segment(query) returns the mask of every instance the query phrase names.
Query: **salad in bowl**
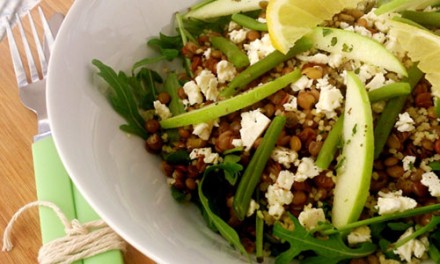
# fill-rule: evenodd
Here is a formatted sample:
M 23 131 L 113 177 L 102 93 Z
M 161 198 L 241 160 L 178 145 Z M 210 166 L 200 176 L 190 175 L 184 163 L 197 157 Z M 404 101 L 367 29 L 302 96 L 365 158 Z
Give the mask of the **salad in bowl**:
M 171 195 L 180 203 L 192 203 L 197 206 L 208 227 L 220 235 L 248 260 L 261 262 L 273 257 L 276 263 L 289 263 L 294 260 L 305 263 L 405 263 L 440 262 L 440 180 L 438 174 L 440 167 L 440 38 L 438 30 L 440 24 L 439 1 L 414 1 L 406 0 L 382 1 L 360 0 L 353 1 L 245 0 L 205 0 L 175 14 L 171 33 L 160 33 L 147 41 L 148 48 L 156 51 L 155 55 L 139 59 L 129 72 L 115 71 L 118 65 L 109 66 L 99 59 L 93 60 L 97 73 L 106 83 L 105 94 L 112 106 L 126 121 L 120 129 L 143 139 L 146 151 L 159 155 L 164 176 L 163 183 L 169 185 Z

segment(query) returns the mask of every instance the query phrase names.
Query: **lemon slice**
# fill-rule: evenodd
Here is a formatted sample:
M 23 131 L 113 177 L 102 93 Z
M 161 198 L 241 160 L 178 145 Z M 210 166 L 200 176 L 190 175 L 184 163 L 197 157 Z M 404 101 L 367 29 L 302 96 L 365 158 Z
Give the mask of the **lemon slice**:
M 391 25 L 390 34 L 396 37 L 398 43 L 402 49 L 408 52 L 408 55 L 411 60 L 418 63 L 418 68 L 425 73 L 425 78 L 432 84 L 432 94 L 435 96 L 440 98 L 440 36 L 434 34 L 427 30 L 412 25 L 392 20 L 390 20 Z
M 268 29 L 272 44 L 275 48 L 285 54 L 295 43 L 299 39 L 311 31 L 316 26 L 325 20 L 329 20 L 336 14 L 346 8 L 354 8 L 361 0 L 335 0 L 331 1 L 317 0 L 270 0 L 266 10 L 266 14 Z

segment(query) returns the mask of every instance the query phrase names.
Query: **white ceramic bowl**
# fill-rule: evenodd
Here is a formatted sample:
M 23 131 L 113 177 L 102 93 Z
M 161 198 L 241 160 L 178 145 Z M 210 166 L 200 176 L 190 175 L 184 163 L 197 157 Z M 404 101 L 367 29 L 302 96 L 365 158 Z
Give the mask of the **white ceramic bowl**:
M 48 80 L 48 107 L 55 142 L 63 163 L 75 184 L 99 215 L 120 235 L 139 250 L 159 263 L 244 263 L 226 242 L 207 228 L 197 208 L 191 205 L 185 206 L 176 203 L 171 196 L 165 177 L 160 168 L 160 160 L 145 151 L 143 141 L 135 137 L 129 137 L 118 129 L 124 121 L 113 111 L 108 102 L 98 90 L 96 83 L 96 70 L 91 64 L 91 60 L 96 58 L 117 69 L 127 71 L 134 62 L 142 58 L 147 54 L 146 41 L 149 36 L 156 36 L 162 28 L 170 24 L 174 12 L 189 6 L 195 0 L 165 0 L 161 1 L 149 0 L 76 0 L 60 30 L 51 59 Z

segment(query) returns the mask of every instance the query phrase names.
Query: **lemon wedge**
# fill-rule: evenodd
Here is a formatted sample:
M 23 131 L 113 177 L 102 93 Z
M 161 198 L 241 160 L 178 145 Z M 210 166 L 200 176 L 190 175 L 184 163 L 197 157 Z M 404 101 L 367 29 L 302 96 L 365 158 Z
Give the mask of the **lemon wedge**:
M 425 29 L 397 21 L 391 20 L 391 25 L 390 34 L 396 38 L 398 43 L 402 49 L 408 53 L 408 57 L 413 61 L 418 63 L 418 68 L 425 73 L 425 78 L 432 84 L 432 94 L 435 96 L 440 98 L 440 36 L 436 35 Z
M 336 14 L 346 8 L 354 8 L 361 0 L 335 0 L 331 1 L 315 0 L 270 0 L 267 7 L 266 16 L 268 29 L 272 44 L 276 49 L 285 54 L 301 37 L 312 31 L 313 28 L 325 20 L 329 20 Z

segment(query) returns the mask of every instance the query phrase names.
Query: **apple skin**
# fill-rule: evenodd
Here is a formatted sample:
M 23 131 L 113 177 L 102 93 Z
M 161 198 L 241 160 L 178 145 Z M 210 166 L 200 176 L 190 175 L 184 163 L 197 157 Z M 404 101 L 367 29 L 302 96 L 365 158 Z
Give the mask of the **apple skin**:
M 399 74 L 403 76 L 407 76 L 407 70 L 400 60 L 389 51 L 380 43 L 372 39 L 350 31 L 340 29 L 321 27 L 316 27 L 307 37 L 311 38 L 314 48 L 332 53 L 341 53 L 345 58 L 362 61 L 363 62 L 381 67 Z
M 344 143 L 342 153 L 339 158 L 333 204 L 332 215 L 332 222 L 336 228 L 340 227 L 357 220 L 363 209 L 369 193 L 374 157 L 374 141 L 373 118 L 370 103 L 367 92 L 364 86 L 358 78 L 353 72 L 347 72 L 346 79 L 347 88 L 342 137 Z

